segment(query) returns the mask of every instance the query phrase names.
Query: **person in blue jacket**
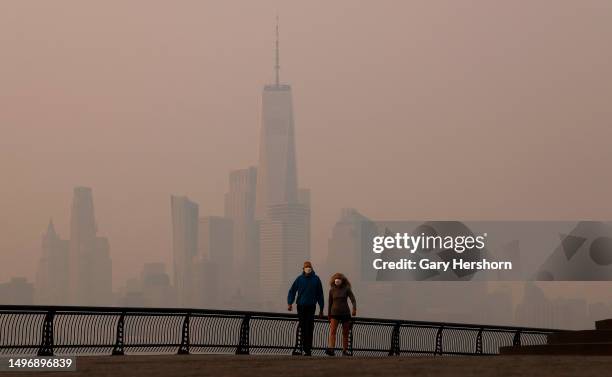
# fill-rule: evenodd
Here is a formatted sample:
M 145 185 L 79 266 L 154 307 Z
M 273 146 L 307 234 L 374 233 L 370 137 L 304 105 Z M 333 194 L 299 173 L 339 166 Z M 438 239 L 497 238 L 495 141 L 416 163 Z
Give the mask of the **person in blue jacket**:
M 299 321 L 301 341 L 305 356 L 311 356 L 312 342 L 314 327 L 314 320 L 317 303 L 320 309 L 319 314 L 320 318 L 323 318 L 324 299 L 322 285 L 320 280 L 313 270 L 311 262 L 307 261 L 303 265 L 303 272 L 294 281 L 288 293 L 288 311 L 292 311 L 292 306 L 297 296 L 297 312 Z

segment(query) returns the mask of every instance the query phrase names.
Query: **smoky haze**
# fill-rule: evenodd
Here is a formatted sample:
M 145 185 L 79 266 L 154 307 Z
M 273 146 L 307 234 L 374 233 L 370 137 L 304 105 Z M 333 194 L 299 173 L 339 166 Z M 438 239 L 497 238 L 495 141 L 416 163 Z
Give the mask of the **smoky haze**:
M 559 220 L 609 220 L 612 212 L 611 139 L 612 99 L 612 4 L 607 1 L 434 1 L 217 1 L 43 2 L 6 0 L 0 6 L 0 257 L 0 282 L 20 275 L 32 280 L 40 253 L 40 238 L 52 216 L 59 235 L 69 238 L 72 189 L 77 186 L 92 187 L 99 235 L 109 238 L 114 290 L 129 278 L 137 277 L 144 262 L 164 262 L 171 272 L 173 243 L 169 195 L 185 195 L 199 204 L 199 216 L 222 215 L 229 171 L 257 164 L 262 86 L 274 81 L 274 15 L 280 14 L 281 81 L 292 84 L 299 186 L 311 188 L 312 256 L 315 267 L 327 262 L 328 240 L 342 208 L 352 207 L 372 219 Z M 609 284 L 568 284 L 545 287 L 549 295 L 609 302 Z M 513 288 L 514 298 L 520 300 L 522 289 Z

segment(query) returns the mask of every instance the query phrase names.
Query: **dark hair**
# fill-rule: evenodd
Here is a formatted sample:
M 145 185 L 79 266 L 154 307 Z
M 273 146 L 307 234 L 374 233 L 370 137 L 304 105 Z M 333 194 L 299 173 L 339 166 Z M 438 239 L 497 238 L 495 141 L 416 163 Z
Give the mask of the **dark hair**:
M 349 288 L 351 288 L 351 284 L 344 274 L 338 272 L 334 274 L 333 274 L 330 279 L 330 287 L 335 287 L 335 280 L 338 279 L 342 280 L 342 282 L 341 286 L 346 286 Z

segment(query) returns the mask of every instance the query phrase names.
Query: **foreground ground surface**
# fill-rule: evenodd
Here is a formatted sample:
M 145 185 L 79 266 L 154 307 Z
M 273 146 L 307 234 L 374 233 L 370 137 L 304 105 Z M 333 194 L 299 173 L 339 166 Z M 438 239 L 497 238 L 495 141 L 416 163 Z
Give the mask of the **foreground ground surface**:
M 438 377 L 455 376 L 495 376 L 499 377 L 512 376 L 553 376 L 557 377 L 574 376 L 612 376 L 612 356 L 591 357 L 567 356 L 506 356 L 484 357 L 435 357 L 329 358 L 321 357 L 263 356 L 203 355 L 161 355 L 159 356 L 132 356 L 78 357 L 76 372 L 22 372 L 14 373 L 0 372 L 0 377 L 9 376 L 42 376 L 46 377 L 59 376 L 135 376 L 155 377 L 160 376 L 209 376 L 222 377 L 227 376 L 306 377 L 329 376 L 434 376 Z

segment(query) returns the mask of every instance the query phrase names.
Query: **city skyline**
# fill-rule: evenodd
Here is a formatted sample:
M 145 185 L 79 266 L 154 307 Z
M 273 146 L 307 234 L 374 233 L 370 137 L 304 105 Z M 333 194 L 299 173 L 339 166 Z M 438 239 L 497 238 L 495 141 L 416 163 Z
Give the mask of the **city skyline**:
M 123 267 L 144 258 L 169 262 L 166 249 L 171 246 L 167 208 L 161 205 L 170 194 L 183 193 L 200 203 L 202 214 L 221 215 L 228 171 L 253 164 L 259 131 L 261 85 L 273 81 L 274 9 L 282 16 L 283 76 L 299 89 L 300 125 L 297 149 L 302 184 L 319 196 L 313 202 L 313 260 L 323 262 L 328 234 L 341 207 L 356 207 L 373 218 L 389 220 L 449 218 L 483 220 L 548 220 L 607 219 L 612 210 L 608 195 L 612 185 L 605 174 L 586 173 L 605 170 L 612 161 L 604 142 L 610 138 L 608 100 L 610 92 L 609 50 L 599 48 L 608 26 L 600 21 L 611 10 L 594 2 L 583 2 L 573 24 L 577 6 L 566 1 L 549 6 L 476 3 L 469 9 L 448 1 L 437 4 L 361 4 L 359 9 L 350 2 L 326 4 L 327 13 L 317 12 L 315 4 L 279 5 L 272 1 L 247 5 L 248 13 L 221 2 L 178 8 L 157 4 L 145 15 L 133 4 L 118 11 L 113 4 L 76 5 L 60 2 L 32 15 L 28 6 L 14 2 L 3 16 L 6 56 L 1 68 L 0 111 L 0 170 L 2 174 L 0 227 L 6 234 L 0 238 L 1 262 L 11 261 L 12 271 L 33 278 L 29 261 L 38 256 L 39 240 L 35 237 L 53 215 L 58 232 L 68 234 L 69 222 L 62 214 L 73 186 L 82 185 L 96 188 L 100 231 L 114 241 L 113 251 Z M 116 26 L 114 34 L 105 33 L 110 20 Z M 115 271 L 116 277 L 127 278 L 128 269 Z M 8 271 L 0 269 L 0 281 L 9 279 Z M 79 19 L 65 16 L 73 12 L 84 15 Z M 445 28 L 431 28 L 444 20 Z
M 355 208 L 373 220 L 433 219 L 610 219 L 612 182 L 605 172 L 612 160 L 606 144 L 611 135 L 608 99 L 611 95 L 610 51 L 601 48 L 608 26 L 598 16 L 611 10 L 589 1 L 580 11 L 590 21 L 574 20 L 575 8 L 566 2 L 545 11 L 536 5 L 486 5 L 470 11 L 449 2 L 433 5 L 364 5 L 363 10 L 347 3 L 331 5 L 325 15 L 308 5 L 280 6 L 283 23 L 283 77 L 292 83 L 299 122 L 296 132 L 296 188 L 309 187 L 312 191 L 312 258 L 316 266 L 326 263 L 328 240 L 341 208 Z M 199 216 L 226 216 L 227 172 L 247 168 L 257 162 L 262 102 L 258 98 L 263 83 L 276 80 L 270 63 L 274 45 L 271 7 L 253 6 L 252 12 L 236 12 L 232 6 L 217 4 L 213 7 L 173 9 L 153 5 L 146 17 L 138 18 L 140 10 L 126 5 L 124 21 L 112 5 L 94 5 L 101 18 L 86 16 L 81 20 L 63 18 L 63 5 L 47 9 L 62 25 L 42 19 L 45 30 L 35 28 L 40 16 L 30 14 L 27 7 L 15 5 L 15 18 L 2 23 L 9 29 L 18 30 L 16 22 L 25 24 L 23 36 L 7 33 L 7 59 L 0 75 L 7 84 L 0 90 L 0 126 L 7 137 L 0 138 L 0 167 L 3 172 L 0 223 L 0 264 L 12 267 L 0 270 L 0 283 L 18 274 L 34 281 L 35 262 L 40 256 L 40 237 L 53 216 L 55 231 L 66 239 L 71 232 L 70 218 L 65 215 L 73 187 L 80 185 L 95 188 L 98 232 L 110 240 L 114 289 L 139 273 L 143 262 L 164 262 L 168 273 L 172 264 L 172 222 L 167 203 L 170 195 L 183 194 L 199 205 Z M 556 295 L 579 296 L 583 289 L 579 283 L 550 290 Z M 603 296 L 610 287 L 602 282 L 583 294 L 591 300 Z M 105 35 L 108 20 L 116 21 L 116 34 Z M 84 28 L 83 37 L 72 33 L 75 26 Z M 46 49 L 46 37 L 58 48 Z M 512 27 L 519 18 L 523 30 Z M 236 191 L 248 197 L 250 190 Z
M 383 313 L 385 317 L 404 317 L 408 312 L 410 318 L 425 320 L 452 320 L 460 322 L 478 322 L 490 324 L 510 324 L 541 327 L 577 329 L 589 327 L 592 322 L 612 315 L 612 303 L 603 301 L 590 301 L 582 297 L 551 297 L 544 291 L 555 282 L 500 282 L 496 283 L 474 282 L 455 282 L 452 287 L 440 282 L 413 282 L 407 285 L 384 282 L 372 283 L 363 278 L 359 260 L 362 252 L 360 239 L 364 223 L 372 221 L 353 208 L 344 208 L 329 237 L 328 258 L 318 271 L 327 276 L 331 271 L 342 270 L 352 277 L 354 289 L 363 297 L 370 297 L 365 301 L 379 309 L 365 309 L 366 316 L 374 316 Z M 196 233 L 198 240 L 192 243 L 199 251 L 190 251 L 198 257 L 192 260 L 195 274 L 188 290 L 179 288 L 176 275 L 172 286 L 164 263 L 143 263 L 139 278 L 129 279 L 113 293 L 112 301 L 105 304 L 101 291 L 91 296 L 94 300 L 75 302 L 70 296 L 71 289 L 64 290 L 57 284 L 69 286 L 62 273 L 68 268 L 68 252 L 71 241 L 61 239 L 51 220 L 42 239 L 41 267 L 50 260 L 54 263 L 48 271 L 56 273 L 46 276 L 38 274 L 44 281 L 35 280 L 35 287 L 24 278 L 16 277 L 0 285 L 0 297 L 14 304 L 74 304 L 103 305 L 248 309 L 273 309 L 280 307 L 258 300 L 259 294 L 254 297 L 242 296 L 239 291 L 234 298 L 230 291 L 238 287 L 231 285 L 233 268 L 231 258 L 233 232 L 231 219 L 217 216 L 197 217 L 197 204 L 184 197 L 171 197 L 172 209 L 179 231 L 187 241 Z M 92 214 L 91 189 L 77 186 L 74 191 L 73 214 L 90 219 Z M 513 295 L 513 286 L 525 292 L 519 300 Z M 44 292 L 49 291 L 63 296 L 50 298 Z M 180 290 L 188 294 L 197 293 L 186 301 Z M 453 299 L 443 296 L 451 287 Z M 50 252 L 57 254 L 61 258 L 49 259 Z M 181 241 L 178 249 L 190 250 Z M 275 206 L 285 212 L 286 206 Z M 96 279 L 103 278 L 99 270 Z M 429 295 L 421 294 L 429 289 Z M 403 299 L 397 300 L 399 294 Z

